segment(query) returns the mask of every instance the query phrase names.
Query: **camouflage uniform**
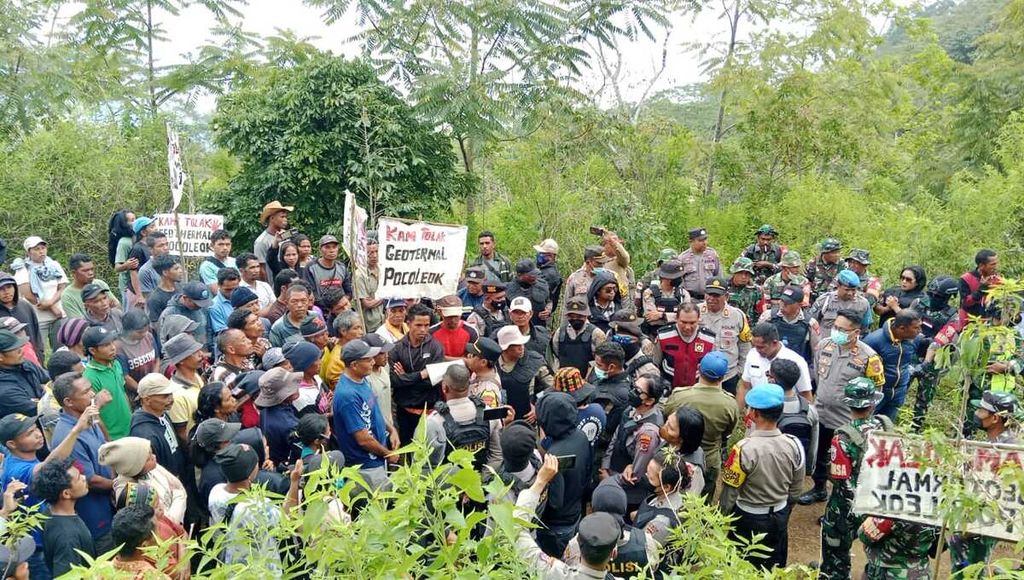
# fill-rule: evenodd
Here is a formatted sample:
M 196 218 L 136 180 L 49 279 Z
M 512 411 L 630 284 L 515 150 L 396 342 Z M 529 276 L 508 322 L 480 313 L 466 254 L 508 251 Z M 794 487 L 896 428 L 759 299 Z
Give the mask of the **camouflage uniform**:
M 847 269 L 841 262 L 833 264 L 826 263 L 819 257 L 807 263 L 805 274 L 811 285 L 811 297 L 814 301 L 820 296 L 825 294 L 831 290 L 840 271 Z
M 805 297 L 804 302 L 804 307 L 809 306 L 810 286 L 808 279 L 801 275 L 797 274 L 790 275 L 788 279 L 784 279 L 785 272 L 782 271 L 768 278 L 763 285 L 764 296 L 766 300 L 775 301 L 781 300 L 782 290 L 788 285 L 794 285 L 801 286 L 804 292 Z M 798 267 L 802 265 L 801 259 L 799 253 L 791 250 L 784 254 L 780 263 L 780 267 Z
M 849 255 L 845 258 L 844 262 L 854 261 L 864 266 L 864 274 L 858 274 L 861 280 L 860 289 L 868 301 L 870 306 L 873 308 L 880 298 L 883 289 L 881 279 L 872 275 L 867 269 L 870 264 L 870 252 L 862 249 L 852 249 Z M 847 269 L 852 269 L 847 266 Z
M 731 277 L 728 292 L 728 304 L 742 310 L 749 321 L 757 321 L 759 316 L 759 305 L 763 298 L 763 291 L 753 282 L 741 287 L 735 285 L 735 278 Z M 753 275 L 752 261 L 744 256 L 736 260 L 730 268 L 730 275 L 745 271 Z
M 822 544 L 822 562 L 820 570 L 823 578 L 838 579 L 851 577 L 851 551 L 853 540 L 862 517 L 851 513 L 852 505 L 862 460 L 864 455 L 867 432 L 873 430 L 884 430 L 892 427 L 892 423 L 883 415 L 866 418 L 857 418 L 838 430 L 832 440 L 830 472 L 829 477 L 833 485 L 821 524 Z M 874 383 L 867 379 L 863 379 L 873 391 Z
M 754 282 L 761 285 L 769 277 L 775 274 L 779 271 L 779 262 L 783 252 L 779 245 L 774 243 L 766 248 L 754 243 L 747 247 L 743 252 L 741 257 L 748 259 L 752 262 L 770 262 L 772 266 L 765 268 L 757 268 L 754 273 Z
M 909 522 L 870 516 L 864 522 L 860 528 L 858 535 L 864 545 L 868 563 L 863 577 L 867 580 L 921 580 L 931 578 L 931 569 L 929 565 L 929 554 L 937 538 L 938 532 L 936 528 Z

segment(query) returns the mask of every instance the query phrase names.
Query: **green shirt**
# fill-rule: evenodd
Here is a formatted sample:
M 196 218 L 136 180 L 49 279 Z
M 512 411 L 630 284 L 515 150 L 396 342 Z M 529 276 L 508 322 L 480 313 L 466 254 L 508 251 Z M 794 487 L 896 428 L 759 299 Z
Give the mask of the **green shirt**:
M 740 419 L 738 407 L 734 396 L 717 386 L 707 386 L 699 383 L 691 387 L 681 387 L 674 389 L 664 404 L 663 411 L 666 417 L 674 413 L 681 407 L 690 407 L 701 413 L 704 418 L 705 426 L 701 446 L 704 451 L 707 468 L 718 469 L 721 465 L 721 448 L 723 435 L 731 435 Z
M 82 289 L 75 288 L 73 284 L 69 284 L 65 289 L 62 295 L 61 304 L 67 317 L 80 318 L 86 318 L 86 313 L 82 296 Z M 102 280 L 98 279 L 94 279 L 93 283 L 108 291 L 110 290 L 108 284 Z M 116 298 L 111 295 L 111 299 Z
M 131 416 L 132 411 L 125 390 L 125 384 L 124 373 L 119 363 L 115 362 L 110 365 L 103 365 L 91 359 L 86 366 L 83 375 L 91 384 L 95 393 L 105 389 L 111 394 L 112 400 L 100 410 L 100 415 L 112 441 L 128 435 L 130 430 Z

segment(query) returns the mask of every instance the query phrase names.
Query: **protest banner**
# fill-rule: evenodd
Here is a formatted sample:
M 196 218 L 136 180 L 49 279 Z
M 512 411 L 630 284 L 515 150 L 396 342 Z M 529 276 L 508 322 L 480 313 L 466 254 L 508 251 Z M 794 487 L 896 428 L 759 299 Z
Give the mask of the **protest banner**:
M 380 218 L 378 225 L 379 265 L 379 284 L 376 294 L 376 298 L 437 298 L 456 293 L 464 259 L 467 236 L 467 226 L 451 226 L 423 222 L 409 223 L 391 218 Z
M 171 210 L 176 211 L 181 201 L 186 175 L 183 168 L 181 157 L 181 150 L 179 142 L 179 138 L 169 122 L 166 126 L 167 134 L 167 151 L 170 185 L 172 196 L 172 205 Z
M 945 478 L 931 467 L 939 461 L 932 445 L 919 436 L 874 432 L 869 435 L 855 493 L 853 512 L 940 526 L 942 522 L 939 510 L 945 489 Z M 969 533 L 1013 541 L 1023 539 L 1024 492 L 999 471 L 1008 465 L 1021 466 L 1024 455 L 1024 445 L 996 445 L 980 442 L 964 441 L 961 465 L 946 467 L 964 474 L 963 486 L 972 496 L 996 503 L 998 510 L 987 510 L 967 526 Z
M 210 254 L 209 237 L 213 231 L 224 228 L 224 219 L 223 215 L 207 214 L 155 214 L 157 229 L 167 235 L 171 254 L 182 256 L 204 256 Z M 175 221 L 176 215 L 178 219 L 177 225 Z
M 357 267 L 363 269 L 367 268 L 367 256 L 366 252 L 367 240 L 366 230 L 368 216 L 366 210 L 360 207 L 356 203 L 355 195 L 346 189 L 343 223 L 343 247 L 348 255 L 351 262 Z

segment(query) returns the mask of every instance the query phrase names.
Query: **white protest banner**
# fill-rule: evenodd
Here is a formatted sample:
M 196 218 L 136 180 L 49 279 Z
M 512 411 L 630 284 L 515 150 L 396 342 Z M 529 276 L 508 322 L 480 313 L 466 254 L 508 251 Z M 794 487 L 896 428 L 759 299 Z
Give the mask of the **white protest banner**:
M 930 467 L 939 460 L 931 444 L 917 436 L 875 432 L 869 434 L 855 493 L 853 509 L 856 513 L 887 517 L 938 526 L 942 524 L 939 509 L 945 489 L 943 476 Z M 1004 481 L 999 471 L 1006 465 L 1011 464 L 1020 467 L 1024 458 L 1024 445 L 996 445 L 978 442 L 963 442 L 962 464 L 945 467 L 964 474 L 964 486 L 970 495 L 996 503 L 999 513 L 984 513 L 966 527 L 970 533 L 1018 542 L 1023 538 L 1024 493 L 1013 481 Z M 925 457 L 929 466 L 922 469 L 921 461 Z
M 375 297 L 380 298 L 437 298 L 456 293 L 464 259 L 467 236 L 467 226 L 450 226 L 422 222 L 408 223 L 390 218 L 380 218 L 378 225 L 379 265 L 379 284 Z
M 190 256 L 204 256 L 210 254 L 209 237 L 213 231 L 224 228 L 224 219 L 223 215 L 205 214 L 176 214 L 179 221 L 177 229 L 175 222 L 175 214 L 155 214 L 157 229 L 167 235 L 171 255 Z M 181 235 L 180 240 L 178 236 L 179 230 Z
M 366 249 L 367 243 L 366 228 L 368 216 L 366 211 L 356 204 L 355 195 L 346 189 L 343 225 L 343 246 L 351 261 L 358 267 L 363 269 L 367 268 L 367 258 Z
M 172 196 L 172 203 L 171 210 L 173 211 L 177 209 L 180 203 L 186 177 L 181 160 L 181 152 L 178 135 L 168 122 L 166 126 L 167 132 L 167 151 L 170 185 Z

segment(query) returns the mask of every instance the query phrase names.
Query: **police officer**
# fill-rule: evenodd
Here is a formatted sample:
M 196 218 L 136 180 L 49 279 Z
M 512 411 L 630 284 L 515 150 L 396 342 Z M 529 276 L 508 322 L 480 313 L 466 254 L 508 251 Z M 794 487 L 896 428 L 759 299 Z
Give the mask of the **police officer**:
M 754 279 L 756 284 L 762 284 L 766 279 L 779 271 L 779 265 L 783 252 L 782 248 L 776 243 L 778 232 L 770 225 L 764 223 L 755 233 L 756 241 L 742 251 L 741 257 L 750 260 L 754 270 Z
M 989 443 L 1000 444 L 1017 444 L 1019 435 L 1016 427 L 1018 414 L 1020 407 L 1018 399 L 1014 394 L 1005 392 L 986 391 L 980 400 L 971 400 L 972 406 L 977 408 L 975 416 L 986 435 L 986 439 Z M 949 541 L 953 571 L 960 571 L 971 565 L 988 561 L 996 542 L 993 538 L 963 534 L 953 534 Z
M 912 369 L 911 378 L 917 380 L 917 389 L 912 424 L 915 432 L 921 429 L 929 405 L 934 396 L 939 377 L 939 371 L 935 367 L 933 361 L 938 349 L 952 342 L 956 335 L 957 312 L 957 307 L 950 304 L 950 299 L 958 293 L 958 283 L 949 276 L 939 276 L 928 283 L 925 299 L 921 301 L 923 306 L 922 319 L 922 335 L 929 340 L 921 342 L 917 355 L 923 362 Z
M 728 357 L 729 369 L 722 382 L 722 388 L 735 396 L 742 362 L 745 361 L 751 345 L 751 330 L 746 316 L 741 310 L 726 303 L 726 294 L 728 290 L 728 283 L 723 277 L 714 277 L 706 284 L 705 302 L 699 306 L 702 326 L 714 333 L 716 340 L 716 348 Z
M 470 372 L 464 365 L 453 365 L 448 367 L 441 380 L 441 391 L 444 401 L 436 402 L 433 413 L 427 417 L 427 440 L 432 448 L 431 463 L 438 466 L 452 450 L 462 449 L 474 454 L 474 468 L 481 472 L 485 464 L 498 468 L 502 462 L 500 440 L 501 424 L 499 420 L 486 421 L 483 416 L 486 407 L 480 399 L 469 395 Z
M 484 300 L 482 305 L 474 308 L 466 322 L 477 330 L 478 335 L 491 337 L 503 326 L 511 324 L 506 296 L 506 285 L 502 282 L 489 282 L 483 284 Z
M 594 277 L 593 270 L 598 267 L 600 259 L 603 254 L 603 248 L 600 246 L 587 246 L 584 250 L 584 261 L 581 267 L 569 275 L 565 282 L 563 302 L 574 296 L 583 296 L 585 300 Z
M 819 435 L 816 462 L 813 475 L 814 487 L 799 497 L 799 504 L 804 505 L 825 501 L 828 497 L 826 486 L 832 440 L 836 430 L 851 420 L 851 411 L 844 401 L 845 387 L 851 380 L 860 377 L 871 379 L 877 387 L 881 388 L 885 381 L 883 365 L 879 356 L 860 339 L 861 334 L 860 313 L 840 310 L 836 318 L 830 335 L 820 342 L 814 365 L 817 378 L 817 397 L 814 403 L 819 416 Z
M 863 457 L 866 450 L 867 433 L 872 430 L 889 430 L 893 423 L 884 415 L 872 416 L 875 406 L 881 401 L 883 394 L 870 379 L 858 376 L 845 386 L 843 402 L 851 409 L 852 421 L 837 429 L 831 443 L 831 462 L 829 478 L 832 482 L 832 488 L 821 524 L 822 544 L 822 556 L 821 573 L 824 578 L 851 578 L 851 558 L 850 553 L 860 518 L 852 513 L 852 504 Z
M 633 298 L 637 311 L 642 312 L 642 300 L 643 292 L 654 283 L 657 284 L 659 277 L 659 270 L 661 265 L 666 261 L 675 259 L 679 254 L 679 252 L 670 248 L 660 250 L 659 257 L 656 263 L 656 268 L 644 274 L 637 282 L 635 294 Z
M 589 372 L 591 363 L 594 359 L 594 349 L 607 339 L 606 333 L 588 321 L 590 310 L 584 298 L 576 296 L 567 301 L 565 305 L 565 320 L 552 338 L 552 349 L 560 367 L 576 367 L 585 377 Z
M 718 254 L 713 248 L 708 247 L 707 242 L 708 234 L 704 228 L 695 228 L 688 231 L 689 243 L 690 247 L 679 255 L 678 260 L 682 266 L 683 276 L 682 285 L 694 299 L 701 300 L 704 296 L 704 287 L 709 278 L 721 275 L 721 266 Z
M 578 565 L 571 565 L 547 555 L 540 549 L 529 528 L 522 527 L 515 543 L 516 551 L 538 577 L 544 580 L 573 580 L 588 579 L 603 580 L 615 577 L 607 572 L 609 562 L 615 557 L 617 544 L 622 535 L 621 527 L 610 513 L 596 512 L 585 516 L 580 522 L 576 537 L 580 552 L 580 561 Z M 548 453 L 532 485 L 520 493 L 516 501 L 516 516 L 528 521 L 532 518 L 550 481 L 558 474 L 558 458 Z
M 620 482 L 630 498 L 629 504 L 633 506 L 639 504 L 648 490 L 646 486 L 640 485 L 648 463 L 660 446 L 659 429 L 665 420 L 658 406 L 664 392 L 664 382 L 660 375 L 638 377 L 633 383 L 628 393 L 628 403 L 629 407 L 611 437 L 611 442 L 602 460 L 600 474 L 601 480 L 621 474 Z
M 844 270 L 837 276 L 835 289 L 820 295 L 814 303 L 810 310 L 811 317 L 817 321 L 824 333 L 830 332 L 835 319 L 839 311 L 846 310 L 857 312 L 860 316 L 859 320 L 862 326 L 866 327 L 870 325 L 873 318 L 870 304 L 866 297 L 859 292 L 860 280 L 852 270 Z
M 819 339 L 819 330 L 818 323 L 802 305 L 804 300 L 804 293 L 802 288 L 798 286 L 787 286 L 782 291 L 780 300 L 773 304 L 772 308 L 764 313 L 759 322 L 767 322 L 776 327 L 781 340 L 786 347 L 800 355 L 809 366 L 813 365 L 813 353 Z
M 657 336 L 653 358 L 653 362 L 665 378 L 671 382 L 673 388 L 696 384 L 700 360 L 708 353 L 715 349 L 716 337 L 714 333 L 701 325 L 701 312 L 698 306 L 690 300 L 679 305 L 675 324 L 664 327 Z
M 644 323 L 644 328 L 648 335 L 656 335 L 659 330 L 675 321 L 676 310 L 679 304 L 690 298 L 689 292 L 682 287 L 683 267 L 679 260 L 672 259 L 662 263 L 658 270 L 658 282 L 652 284 L 642 292 L 642 300 Z
M 659 564 L 659 545 L 650 533 L 644 529 L 625 524 L 625 517 L 629 513 L 626 493 L 619 484 L 616 478 L 610 478 L 600 483 L 594 491 L 591 500 L 593 513 L 608 513 L 622 526 L 622 534 L 616 546 L 616 554 L 608 564 L 608 571 L 612 576 L 625 578 L 642 577 L 646 574 L 653 575 Z M 569 542 L 564 559 L 567 564 L 579 564 L 579 542 L 574 538 Z
M 763 291 L 753 280 L 754 273 L 753 264 L 749 258 L 739 257 L 731 266 L 728 293 L 728 303 L 744 312 L 749 321 L 756 321 L 763 307 Z
M 853 248 L 845 259 L 847 269 L 851 270 L 858 275 L 860 282 L 859 288 L 869 302 L 872 308 L 878 301 L 883 290 L 880 278 L 873 276 L 868 270 L 868 266 L 871 264 L 869 251 L 862 249 Z
M 863 544 L 867 558 L 867 563 L 862 579 L 867 580 L 882 580 L 901 579 L 910 580 L 931 578 L 929 566 L 929 556 L 939 532 L 935 527 L 897 520 L 871 516 L 865 519 L 858 531 L 858 536 Z
M 766 280 L 763 286 L 765 299 L 774 302 L 780 300 L 782 291 L 788 285 L 801 286 L 805 297 L 803 307 L 809 306 L 810 288 L 810 281 L 799 272 L 803 267 L 802 259 L 797 251 L 789 250 L 783 254 L 780 264 L 780 271 Z
M 471 267 L 466 269 L 464 276 L 464 287 L 458 290 L 457 295 L 462 302 L 463 310 L 462 319 L 467 320 L 474 308 L 483 305 L 485 297 L 483 290 L 483 285 L 486 280 L 486 275 L 483 269 L 479 267 Z
M 516 277 L 506 284 L 506 298 L 511 303 L 516 297 L 524 297 L 528 299 L 531 305 L 531 325 L 546 325 L 553 308 L 550 301 L 550 294 L 549 285 L 534 261 L 529 259 L 522 259 L 516 263 Z
M 747 556 L 747 561 L 765 568 L 785 567 L 788 556 L 788 523 L 790 512 L 790 503 L 800 492 L 804 471 L 805 456 L 801 443 L 794 437 L 782 433 L 777 427 L 784 405 L 784 390 L 779 386 L 771 383 L 752 388 L 746 396 L 746 404 L 752 411 L 753 429 L 750 434 L 733 446 L 723 467 L 723 488 L 720 499 L 721 512 L 737 518 L 730 533 L 731 538 L 749 541 L 757 534 L 765 534 L 759 542 L 768 548 L 766 557 Z
M 845 269 L 840 260 L 840 252 L 842 245 L 838 239 L 832 238 L 826 238 L 819 246 L 819 253 L 817 258 L 808 262 L 805 274 L 811 285 L 811 297 L 812 302 L 830 290 L 838 273 Z

